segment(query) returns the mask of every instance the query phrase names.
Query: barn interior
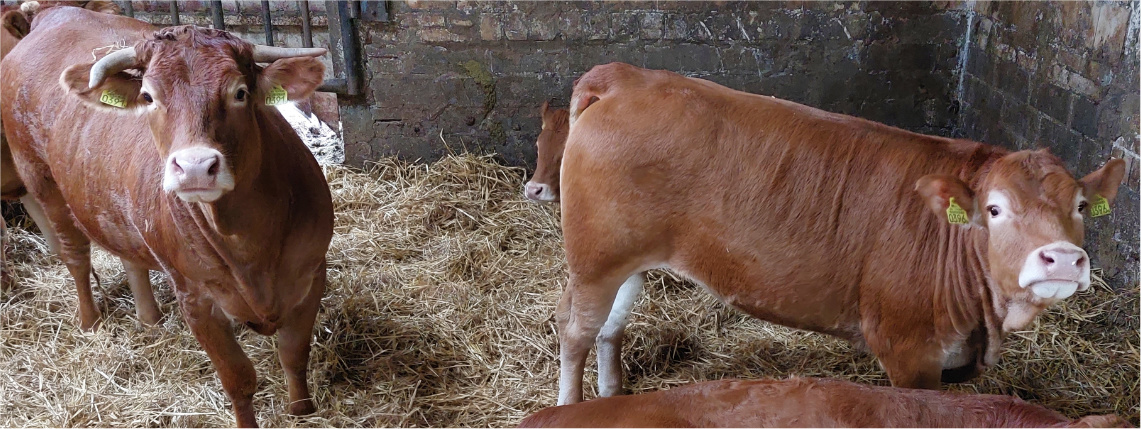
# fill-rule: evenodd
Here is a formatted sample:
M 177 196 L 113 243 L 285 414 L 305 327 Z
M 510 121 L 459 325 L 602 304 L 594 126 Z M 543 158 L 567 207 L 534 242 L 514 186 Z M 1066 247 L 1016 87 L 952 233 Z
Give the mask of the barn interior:
M 308 2 L 306 15 L 293 1 L 222 2 L 224 27 L 252 41 L 301 47 L 309 32 L 315 46 L 330 46 L 328 80 L 334 107 L 314 131 L 338 217 L 329 257 L 329 282 L 316 329 L 309 374 L 319 412 L 298 418 L 281 413 L 288 397 L 273 338 L 243 331 L 240 340 L 259 372 L 258 421 L 269 426 L 515 426 L 521 418 L 556 402 L 558 361 L 554 309 L 566 278 L 557 206 L 527 202 L 520 192 L 534 161 L 541 102 L 566 106 L 574 79 L 597 64 L 619 61 L 711 80 L 735 89 L 773 96 L 922 133 L 971 139 L 1014 149 L 1049 148 L 1079 177 L 1114 157 L 1127 161 L 1127 177 L 1110 216 L 1087 220 L 1086 245 L 1095 268 L 1093 288 L 1052 308 L 1028 328 L 1008 337 L 1001 362 L 974 381 L 949 386 L 948 390 L 1015 395 L 1074 417 L 1115 412 L 1137 426 L 1141 412 L 1141 306 L 1139 302 L 1139 39 L 1141 8 L 1136 2 L 1003 2 L 979 1 L 894 2 L 536 2 L 430 1 L 348 3 Z M 16 204 L 3 203 L 10 241 L 3 254 L 14 279 L 0 300 L 1 425 L 10 426 L 228 426 L 235 420 L 215 372 L 180 317 L 175 297 L 159 272 L 151 276 L 165 317 L 156 328 L 138 323 L 125 275 L 116 259 L 97 248 L 93 257 L 104 321 L 94 334 L 78 329 L 76 293 L 69 276 Z M 873 357 L 833 338 L 761 322 L 718 302 L 703 289 L 665 272 L 653 272 L 632 318 L 624 351 L 627 390 L 639 392 L 728 377 L 826 376 L 888 386 L 889 381 Z M 169 2 L 116 2 L 142 20 L 162 25 L 217 22 L 208 2 L 180 2 L 174 15 Z M 587 397 L 593 397 L 593 363 L 587 368 Z

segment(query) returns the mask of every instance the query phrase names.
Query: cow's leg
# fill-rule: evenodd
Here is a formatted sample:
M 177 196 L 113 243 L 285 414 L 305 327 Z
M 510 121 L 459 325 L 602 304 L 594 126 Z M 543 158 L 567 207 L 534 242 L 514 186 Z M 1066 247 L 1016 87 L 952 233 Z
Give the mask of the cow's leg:
M 931 389 L 938 390 L 941 386 L 942 364 L 941 348 L 928 346 L 926 339 L 910 338 L 898 335 L 894 337 L 883 334 L 869 335 L 865 333 L 868 345 L 871 351 L 875 355 L 886 372 L 894 387 Z
M 136 315 L 139 320 L 145 324 L 150 325 L 155 325 L 161 320 L 162 314 L 155 299 L 147 268 L 139 266 L 125 260 L 121 260 L 125 270 L 130 288 L 134 297 L 136 308 Z
M 90 242 L 88 238 L 75 224 L 69 207 L 64 200 L 54 182 L 45 182 L 36 192 L 37 201 L 41 203 L 48 217 L 47 229 L 54 229 L 58 234 L 58 253 L 76 284 L 79 308 L 80 327 L 85 330 L 94 330 L 101 316 L 100 310 L 95 302 L 90 281 L 91 277 Z
M 195 337 L 205 351 L 218 372 L 223 388 L 233 403 L 233 409 L 239 427 L 257 427 L 253 406 L 253 396 L 257 387 L 256 373 L 253 365 L 236 340 L 228 318 L 212 301 L 196 292 L 202 290 L 202 285 L 187 285 L 186 291 L 178 286 L 186 285 L 186 279 L 174 280 L 181 310 L 186 321 Z
M 16 163 L 19 175 L 24 179 L 24 183 L 29 193 L 43 210 L 48 221 L 41 225 L 41 230 L 54 230 L 58 241 L 58 254 L 76 283 L 79 306 L 80 327 L 85 330 L 94 330 L 100 317 L 100 312 L 94 301 L 90 280 L 91 275 L 90 242 L 88 238 L 75 224 L 72 214 L 57 185 L 51 178 L 50 172 L 43 163 L 21 159 Z M 13 150 L 14 156 L 19 154 Z
M 322 264 L 315 276 L 308 294 L 299 305 L 293 317 L 288 319 L 278 332 L 279 345 L 278 350 L 280 362 L 286 375 L 290 400 L 289 413 L 295 415 L 304 415 L 314 413 L 316 409 L 307 385 L 307 367 L 313 334 L 312 331 L 318 311 L 321 299 L 324 293 L 326 276 L 325 271 L 325 264 Z
M 581 402 L 583 398 L 582 380 L 587 356 L 596 338 L 607 320 L 622 282 L 628 275 L 604 277 L 599 280 L 577 276 L 572 272 L 570 279 L 556 310 L 556 319 L 559 330 L 560 354 L 559 405 Z
M 51 223 L 48 218 L 46 213 L 38 201 L 30 195 L 26 195 L 20 198 L 21 204 L 40 230 L 52 254 L 59 255 L 60 247 L 59 240 Z
M 627 318 L 643 289 L 645 279 L 643 273 L 639 273 L 630 277 L 623 283 L 618 292 L 607 319 L 596 339 L 597 350 L 599 395 L 605 397 L 621 395 L 624 381 L 621 357 L 622 346 Z

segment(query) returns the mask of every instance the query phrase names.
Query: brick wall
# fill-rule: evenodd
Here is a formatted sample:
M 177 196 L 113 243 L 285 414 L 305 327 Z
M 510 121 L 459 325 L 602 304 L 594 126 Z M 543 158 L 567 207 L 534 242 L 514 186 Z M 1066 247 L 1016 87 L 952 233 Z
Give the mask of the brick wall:
M 1065 160 L 1070 170 L 1080 177 L 1098 168 L 1111 156 L 1126 159 L 1129 173 L 1110 217 L 1087 220 L 1087 244 L 1095 265 L 1104 268 L 1111 285 L 1133 294 L 1138 281 L 1138 185 L 1139 104 L 1138 33 L 1140 11 L 1136 2 L 980 2 L 969 6 L 970 33 L 961 92 L 956 96 L 963 102 L 957 135 L 1014 149 L 1048 148 Z
M 392 23 L 363 23 L 360 31 L 366 64 L 367 94 L 363 99 L 342 103 L 347 161 L 356 164 L 388 154 L 429 161 L 452 151 L 496 152 L 507 162 L 519 165 L 534 163 L 534 140 L 540 129 L 537 107 L 548 98 L 565 107 L 574 79 L 595 65 L 618 61 L 710 79 L 736 89 L 777 96 L 834 111 L 851 114 L 922 132 L 949 135 L 956 122 L 953 73 L 965 14 L 945 2 L 928 3 L 808 2 L 523 2 L 424 1 L 415 3 L 392 2 Z

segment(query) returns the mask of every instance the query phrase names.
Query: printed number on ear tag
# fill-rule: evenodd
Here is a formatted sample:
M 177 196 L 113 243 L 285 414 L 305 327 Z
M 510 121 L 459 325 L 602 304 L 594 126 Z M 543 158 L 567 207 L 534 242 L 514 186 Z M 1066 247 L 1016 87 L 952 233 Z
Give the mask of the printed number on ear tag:
M 124 108 L 126 105 L 126 99 L 124 96 L 114 92 L 110 90 L 103 90 L 100 97 L 99 101 L 104 104 L 105 104 L 119 108 Z
M 969 223 L 969 218 L 967 212 L 963 209 L 954 201 L 954 197 L 949 198 L 949 204 L 946 210 L 948 222 L 952 224 L 965 224 Z
M 273 106 L 285 103 L 288 99 L 288 94 L 286 90 L 280 85 L 275 85 L 269 92 L 265 100 L 265 104 L 269 106 Z
M 1104 197 L 1095 194 L 1093 197 L 1091 206 L 1090 207 L 1090 217 L 1098 217 L 1107 215 L 1111 212 L 1110 207 L 1108 201 Z

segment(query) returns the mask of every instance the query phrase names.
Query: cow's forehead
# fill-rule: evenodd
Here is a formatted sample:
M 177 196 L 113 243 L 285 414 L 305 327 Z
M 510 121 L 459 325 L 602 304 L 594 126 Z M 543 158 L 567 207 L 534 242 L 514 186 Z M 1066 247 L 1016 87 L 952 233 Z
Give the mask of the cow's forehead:
M 1077 181 L 1066 169 L 1059 158 L 1044 151 L 1023 151 L 1010 154 L 996 161 L 992 167 L 985 182 L 987 190 L 1003 192 L 1015 204 L 1025 207 L 1034 206 L 1068 211 L 1081 187 Z
M 168 28 L 156 32 L 154 38 L 145 42 L 143 49 L 149 59 L 147 77 L 158 81 L 185 80 L 199 85 L 214 83 L 223 84 L 237 75 L 244 75 L 243 70 L 251 67 L 251 45 L 224 32 L 187 26 Z

